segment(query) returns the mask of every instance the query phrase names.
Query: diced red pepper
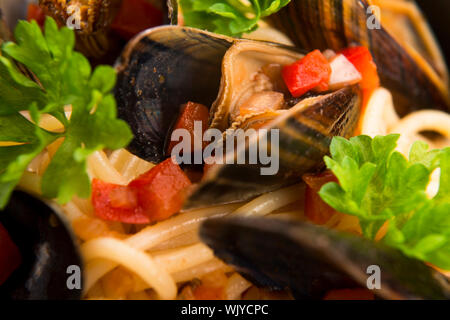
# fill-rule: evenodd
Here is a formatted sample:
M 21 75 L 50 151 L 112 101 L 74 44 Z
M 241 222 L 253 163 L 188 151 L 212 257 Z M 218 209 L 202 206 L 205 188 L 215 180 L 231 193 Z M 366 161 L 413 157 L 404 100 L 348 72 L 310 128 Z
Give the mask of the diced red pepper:
M 188 103 L 182 106 L 180 115 L 173 129 L 174 130 L 179 129 L 183 129 L 187 130 L 190 134 L 191 138 L 191 151 L 194 152 L 194 127 L 195 121 L 201 122 L 202 130 L 200 139 L 202 139 L 204 133 L 208 128 L 209 113 L 209 109 L 205 106 L 201 104 L 192 102 L 188 102 Z M 174 146 L 181 142 L 179 141 L 170 141 L 168 148 L 169 157 Z M 202 149 L 206 148 L 207 142 L 202 142 Z
M 319 50 L 315 50 L 307 55 L 303 58 L 291 65 L 285 66 L 282 71 L 282 74 L 284 81 L 293 97 L 300 97 L 311 90 L 316 89 L 322 91 L 327 90 L 331 73 L 331 69 L 328 61 L 325 57 Z
M 180 210 L 184 200 L 184 190 L 192 184 L 186 175 L 177 164 L 176 164 L 169 158 L 135 180 L 129 184 L 130 188 L 135 189 L 139 202 L 140 207 L 151 216 L 153 221 L 158 221 L 166 219 Z
M 11 238 L 4 226 L 0 222 L 0 284 L 1 286 L 22 263 L 22 258 L 20 252 L 18 248 Z
M 363 288 L 356 288 L 354 289 L 342 289 L 332 290 L 328 292 L 324 298 L 324 300 L 374 300 L 375 298 L 374 294 L 369 289 Z
M 225 300 L 225 290 L 228 280 L 226 274 L 222 271 L 214 271 L 204 276 L 201 280 L 201 284 L 193 290 L 194 300 Z
M 186 188 L 190 186 L 191 182 L 181 168 L 169 158 L 134 180 L 127 186 L 122 186 L 103 182 L 94 178 L 93 185 L 92 202 L 97 216 L 105 220 L 117 221 L 128 223 L 141 224 L 164 220 L 181 210 Z
M 43 27 L 45 22 L 45 16 L 46 18 L 44 11 L 40 8 L 38 4 L 30 3 L 28 6 L 27 16 L 27 20 L 30 21 L 35 19 L 39 26 Z
M 312 174 L 304 175 L 303 178 L 307 185 L 305 193 L 305 214 L 308 219 L 317 224 L 322 225 L 328 222 L 333 215 L 337 213 L 336 211 L 323 201 L 318 193 L 322 187 L 324 185 L 329 182 L 338 182 L 337 178 L 334 175 L 331 171 L 325 171 L 324 173 L 318 174 Z
M 111 206 L 115 208 L 126 209 L 133 209 L 137 207 L 138 205 L 138 200 L 136 195 L 131 188 L 126 187 L 122 186 L 118 186 L 117 188 L 111 189 L 109 194 Z
M 361 110 L 361 114 L 364 113 L 371 96 L 375 89 L 377 89 L 380 85 L 380 80 L 377 71 L 377 67 L 370 52 L 368 48 L 360 46 L 358 47 L 353 47 L 345 49 L 341 52 L 356 68 L 362 76 L 362 81 L 360 82 L 360 86 L 362 90 L 362 96 L 363 98 Z M 355 133 L 356 134 L 360 134 L 361 128 L 361 120 Z M 363 117 L 359 118 L 363 120 Z
M 345 49 L 341 52 L 356 68 L 362 76 L 362 80 L 360 84 L 361 89 L 365 90 L 372 91 L 380 86 L 380 80 L 377 71 L 377 67 L 370 52 L 368 48 L 359 46 L 361 47 L 353 47 Z
M 197 300 L 224 300 L 225 291 L 224 288 L 218 287 L 212 287 L 201 285 L 195 289 L 193 293 L 194 295 L 194 299 Z
M 163 12 L 154 6 L 146 0 L 127 0 L 122 2 L 121 7 L 110 28 L 119 34 L 119 35 L 128 40 L 143 30 L 163 24 Z
M 151 218 L 138 206 L 133 207 L 131 205 L 117 205 L 118 201 L 114 198 L 117 196 L 117 191 L 122 192 L 124 189 L 129 191 L 128 187 L 107 183 L 97 179 L 94 179 L 92 183 L 92 202 L 96 215 L 103 220 L 116 221 L 133 224 L 143 224 L 151 222 Z M 122 203 L 126 201 L 127 200 L 123 200 Z

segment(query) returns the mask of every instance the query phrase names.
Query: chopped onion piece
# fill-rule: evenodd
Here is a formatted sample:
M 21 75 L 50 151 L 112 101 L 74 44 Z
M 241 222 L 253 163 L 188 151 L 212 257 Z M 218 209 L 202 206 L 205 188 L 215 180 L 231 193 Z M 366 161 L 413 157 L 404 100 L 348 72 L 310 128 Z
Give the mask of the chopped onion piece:
M 330 79 L 329 84 L 331 90 L 335 90 L 346 86 L 356 84 L 362 80 L 362 76 L 350 61 L 343 55 L 339 54 L 330 62 L 330 66 L 332 71 Z

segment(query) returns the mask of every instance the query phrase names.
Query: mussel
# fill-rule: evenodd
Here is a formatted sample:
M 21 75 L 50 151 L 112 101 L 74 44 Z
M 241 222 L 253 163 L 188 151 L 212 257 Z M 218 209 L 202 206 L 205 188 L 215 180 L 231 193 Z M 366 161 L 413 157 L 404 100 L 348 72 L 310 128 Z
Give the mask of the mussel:
M 125 43 L 116 33 L 111 32 L 111 27 L 120 10 L 122 10 L 123 0 L 39 0 L 40 6 L 44 9 L 46 14 L 53 17 L 60 26 L 68 25 L 75 28 L 77 39 L 76 48 L 86 56 L 93 59 L 100 59 L 103 64 L 111 55 L 115 58 L 122 48 Z M 151 2 L 167 16 L 168 7 L 165 0 L 157 0 Z M 149 17 L 149 24 L 154 23 L 154 21 L 150 21 L 151 17 Z
M 330 48 L 337 51 L 355 44 L 364 45 L 370 49 L 377 65 L 382 84 L 395 93 L 396 105 L 399 113 L 403 115 L 414 110 L 431 107 L 444 110 L 450 110 L 450 103 L 448 73 L 442 56 L 432 34 L 423 18 L 420 22 L 421 32 L 425 32 L 428 39 L 427 43 L 418 40 L 413 43 L 401 39 L 406 39 L 404 30 L 411 27 L 409 22 L 403 24 L 400 32 L 396 32 L 392 25 L 392 21 L 399 22 L 398 18 L 384 20 L 382 13 L 380 26 L 369 4 L 377 4 L 382 1 L 350 0 L 292 0 L 289 5 L 271 17 L 271 21 L 275 27 L 285 32 L 298 47 L 308 49 L 325 49 Z M 407 2 L 409 7 L 414 6 L 418 15 L 420 12 L 412 1 L 395 1 L 398 6 L 400 2 Z M 412 34 L 420 33 L 413 30 Z
M 50 0 L 39 0 L 39 5 L 44 9 L 46 14 L 52 16 L 60 26 L 73 25 L 77 36 L 76 48 L 88 57 L 100 58 L 110 51 L 115 44 L 111 39 L 109 32 L 109 28 L 120 7 L 122 0 L 67 0 L 60 1 Z
M 304 222 L 288 221 L 279 219 L 257 218 L 212 219 L 203 223 L 200 229 L 200 235 L 203 241 L 212 248 L 219 258 L 235 266 L 242 274 L 261 286 L 290 289 L 297 299 L 313 299 L 322 298 L 327 291 L 335 289 L 345 288 L 368 287 L 368 283 L 375 286 L 372 290 L 376 296 L 383 299 L 435 299 L 439 300 L 450 299 L 450 283 L 446 277 L 418 260 L 405 256 L 399 251 L 354 235 L 342 233 Z M 379 284 L 368 281 L 375 269 L 379 270 Z
M 347 87 L 330 94 L 306 99 L 282 114 L 259 114 L 244 121 L 244 127 L 253 121 L 258 121 L 260 117 L 270 116 L 270 120 L 261 128 L 270 129 L 278 129 L 279 135 L 278 139 L 279 145 L 278 153 L 274 154 L 275 150 L 270 150 L 273 156 L 279 159 L 279 170 L 274 174 L 261 175 L 261 165 L 243 164 L 238 164 L 237 158 L 249 159 L 251 145 L 257 145 L 261 148 L 266 148 L 260 142 L 264 137 L 258 136 L 250 140 L 248 145 L 238 146 L 236 153 L 226 154 L 225 164 L 215 166 L 208 171 L 201 183 L 188 198 L 184 206 L 185 209 L 200 207 L 210 203 L 216 204 L 247 200 L 265 192 L 269 192 L 300 181 L 303 174 L 320 170 L 323 165 L 322 159 L 327 153 L 333 136 L 351 136 L 358 120 L 360 99 L 358 87 Z M 273 138 L 272 134 L 267 140 L 269 149 Z M 232 157 L 231 162 L 227 157 Z
M 53 207 L 33 196 L 21 191 L 15 191 L 12 196 L 7 207 L 0 214 L 0 222 L 8 232 L 13 241 L 19 248 L 22 258 L 21 266 L 0 286 L 0 298 L 18 300 L 40 300 L 81 299 L 83 278 L 82 274 L 83 262 L 73 235 L 68 226 Z M 67 285 L 68 279 L 74 271 L 68 268 L 72 266 L 81 272 L 79 282 L 82 285 L 78 288 Z
M 135 138 L 128 148 L 131 152 L 149 161 L 160 162 L 166 157 L 166 148 L 172 124 L 176 118 L 181 105 L 189 101 L 194 101 L 211 107 L 210 126 L 224 131 L 229 128 L 251 128 L 257 125 L 263 129 L 279 129 L 279 154 L 272 155 L 280 159 L 278 174 L 261 176 L 259 165 L 239 164 L 233 159 L 241 153 L 248 159 L 248 151 L 252 145 L 260 145 L 261 137 L 257 136 L 230 154 L 224 155 L 227 164 L 215 166 L 186 202 L 185 208 L 192 208 L 214 203 L 225 203 L 244 200 L 298 181 L 305 172 L 320 169 L 324 155 L 328 153 L 328 148 L 333 136 L 340 135 L 348 137 L 353 133 L 359 116 L 360 94 L 357 87 L 348 87 L 302 100 L 289 109 L 239 116 L 235 111 L 252 94 L 274 90 L 282 93 L 284 89 L 275 79 L 281 79 L 281 66 L 291 64 L 303 56 L 298 50 L 281 45 L 242 39 L 234 39 L 187 27 L 166 26 L 148 30 L 137 37 L 128 44 L 118 64 L 118 82 L 115 90 L 119 116 L 128 122 L 134 132 Z M 263 67 L 271 65 L 270 72 L 262 72 Z
M 180 106 L 190 100 L 209 106 L 215 101 L 220 84 L 222 58 L 233 43 L 232 39 L 213 35 L 206 32 L 201 32 L 195 29 L 172 27 L 160 27 L 142 33 L 128 44 L 117 64 L 118 78 L 115 90 L 119 116 L 129 123 L 133 131 L 135 138 L 128 147 L 129 151 L 149 161 L 159 162 L 165 159 L 165 145 L 170 128 L 179 111 Z

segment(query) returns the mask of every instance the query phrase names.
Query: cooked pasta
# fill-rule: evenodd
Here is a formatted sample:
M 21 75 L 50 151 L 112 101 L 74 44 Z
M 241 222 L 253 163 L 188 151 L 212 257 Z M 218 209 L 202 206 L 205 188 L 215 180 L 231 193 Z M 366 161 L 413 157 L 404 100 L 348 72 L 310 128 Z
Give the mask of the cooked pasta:
M 93 215 L 92 204 L 88 201 L 76 198 L 62 207 L 76 234 L 82 240 L 81 251 L 86 263 L 85 274 L 85 297 L 91 299 L 101 299 L 114 295 L 101 289 L 109 286 L 108 281 L 116 281 L 116 276 L 108 276 L 124 267 L 120 274 L 129 274 L 129 281 L 135 284 L 123 297 L 146 299 L 155 298 L 172 299 L 177 297 L 177 285 L 188 282 L 214 272 L 230 274 L 225 293 L 227 299 L 237 299 L 252 285 L 215 257 L 210 249 L 200 243 L 197 233 L 200 224 L 206 219 L 225 216 L 265 216 L 304 219 L 302 203 L 305 188 L 304 184 L 299 184 L 262 195 L 250 201 L 182 212 L 170 219 L 140 228 L 132 228 L 128 225 L 119 226 L 113 223 L 105 223 Z M 433 148 L 450 146 L 450 116 L 443 112 L 427 110 L 413 113 L 402 119 L 396 114 L 390 92 L 383 88 L 379 88 L 372 94 L 361 122 L 361 133 L 371 136 L 400 133 L 401 137 L 398 147 L 399 151 L 406 155 L 413 142 L 417 140 L 427 141 Z M 125 185 L 154 166 L 124 150 L 118 150 L 107 155 L 105 151 L 97 151 L 88 159 L 88 169 L 91 179 L 97 178 L 114 184 Z M 44 171 L 40 168 L 48 162 L 50 154 L 46 151 L 34 160 L 22 178 L 20 185 L 33 193 L 39 193 L 39 177 Z M 361 230 L 357 218 L 343 214 L 336 214 L 326 223 L 327 227 L 342 231 L 360 234 Z M 435 131 L 441 135 L 440 141 L 431 141 L 420 133 L 425 131 Z M 434 175 L 429 187 L 430 196 L 438 189 L 439 174 L 438 170 Z M 58 126 L 54 119 L 45 118 L 42 125 L 47 128 L 57 130 Z
M 252 20 L 253 2 L 230 1 L 247 12 L 238 15 L 245 23 L 221 23 L 227 12 L 214 23 L 224 28 L 224 35 L 182 26 L 162 27 L 123 37 L 137 36 L 129 44 L 115 68 L 109 66 L 101 71 L 115 79 L 100 79 L 98 69 L 85 75 L 85 90 L 71 88 L 75 93 L 61 97 L 50 90 L 48 96 L 58 96 L 58 101 L 33 102 L 28 111 L 13 110 L 33 137 L 30 141 L 22 137 L 0 141 L 0 147 L 10 147 L 13 152 L 30 147 L 20 160 L 30 158 L 18 176 L 17 169 L 22 163 L 14 163 L 4 171 L 13 171 L 10 182 L 30 194 L 56 199 L 48 205 L 62 216 L 75 236 L 77 256 L 83 260 L 83 299 L 236 299 L 273 297 L 290 298 L 290 292 L 269 293 L 248 280 L 232 266 L 219 259 L 211 248 L 202 242 L 199 231 L 205 221 L 218 218 L 274 218 L 273 222 L 310 221 L 330 229 L 365 237 L 364 222 L 356 215 L 342 213 L 358 204 L 342 201 L 335 206 L 321 192 L 331 186 L 343 198 L 345 182 L 325 156 L 332 154 L 335 141 L 349 142 L 334 136 L 349 137 L 362 134 L 371 137 L 399 134 L 397 149 L 401 154 L 391 152 L 385 156 L 404 161 L 416 141 L 424 141 L 433 149 L 450 148 L 450 113 L 433 109 L 434 105 L 412 106 L 414 100 L 402 97 L 411 107 L 394 105 L 394 91 L 379 86 L 385 82 L 376 64 L 381 61 L 373 49 L 369 30 L 355 34 L 361 27 L 327 19 L 317 43 L 302 25 L 314 22 L 305 16 L 290 24 L 296 28 L 289 36 L 277 19 L 256 22 Z M 447 67 L 430 29 L 416 5 L 407 1 L 371 0 L 358 5 L 372 4 L 381 6 L 387 18 L 384 30 L 391 30 L 392 38 L 384 34 L 395 58 L 407 68 L 416 68 L 412 85 L 423 84 L 429 86 L 417 96 L 439 107 L 449 99 Z M 185 129 L 185 137 L 196 138 L 200 135 L 195 126 L 199 123 L 208 125 L 203 131 L 216 128 L 221 142 L 235 141 L 227 134 L 234 129 L 257 129 L 259 133 L 244 143 L 245 151 L 250 153 L 265 143 L 262 132 L 278 130 L 284 140 L 276 145 L 265 145 L 266 156 L 277 156 L 283 166 L 275 181 L 261 179 L 251 165 L 221 166 L 205 161 L 223 154 L 228 162 L 241 157 L 241 145 L 229 150 L 216 149 L 198 163 L 175 164 L 171 134 L 177 129 Z M 62 159 L 71 159 L 79 166 L 73 175 L 83 173 L 83 181 L 46 193 L 45 174 L 53 166 L 67 168 L 54 160 L 70 139 L 74 141 Z M 97 35 L 78 33 L 77 48 L 92 57 L 101 57 L 112 44 L 102 28 Z M 326 13 L 350 21 L 364 21 L 355 16 L 362 9 L 350 6 L 352 1 L 331 1 L 317 4 L 317 18 Z M 12 85 L 45 95 L 46 90 L 34 75 L 31 67 L 26 77 L 13 68 L 8 56 L 1 53 L 12 77 L 24 82 Z M 191 89 L 189 96 L 199 97 L 198 101 L 184 101 L 174 107 L 166 84 L 182 86 L 191 75 L 202 85 Z M 427 168 L 431 177 L 425 194 L 426 177 L 422 182 L 421 201 L 431 201 L 438 194 L 441 172 Z M 83 59 L 67 49 L 74 58 L 68 62 L 60 58 L 56 39 L 47 50 L 63 79 L 69 72 L 64 67 Z M 103 139 L 93 142 L 70 131 L 98 132 L 102 119 L 113 124 Z M 192 154 L 194 158 L 206 149 L 204 142 L 190 141 L 179 157 Z M 319 45 L 322 40 L 335 50 L 312 50 L 304 54 L 292 45 L 301 43 Z M 389 231 L 389 220 L 383 220 L 370 239 L 380 241 Z M 274 2 L 270 8 L 257 8 L 257 16 L 265 17 L 282 9 L 281 2 Z M 148 67 L 152 63 L 159 63 L 160 54 L 166 61 L 187 65 L 187 71 L 180 72 L 171 64 Z M 136 62 L 134 56 L 147 51 L 159 58 Z M 290 4 L 281 14 L 294 15 L 301 4 Z M 148 74 L 126 69 L 141 64 Z M 58 90 L 72 85 L 55 79 Z M 416 110 L 421 109 L 401 117 L 396 110 Z M 214 189 L 215 202 L 204 201 Z M 308 182 L 309 176 L 320 181 L 316 187 Z M 59 103 L 58 112 L 43 112 Z M 361 42 L 342 49 L 342 42 Z M 37 28 L 35 24 L 23 24 L 23 30 Z M 135 112 L 138 120 L 127 118 L 129 112 Z M 179 9 L 179 20 L 189 14 Z M 56 185 L 59 175 L 54 174 L 50 180 Z M 391 79 L 399 87 L 403 78 Z M 406 25 L 414 27 L 402 36 Z M 304 36 L 293 38 L 296 32 L 304 32 Z M 91 127 L 78 125 L 85 120 Z M 53 7 L 47 9 L 59 18 Z M 79 101 L 90 102 L 80 108 Z M 205 88 L 218 91 L 205 93 Z M 363 158 L 358 150 L 355 157 Z M 188 95 L 182 87 L 180 94 Z M 231 33 L 236 39 L 224 36 Z M 410 90 L 410 82 L 403 89 Z

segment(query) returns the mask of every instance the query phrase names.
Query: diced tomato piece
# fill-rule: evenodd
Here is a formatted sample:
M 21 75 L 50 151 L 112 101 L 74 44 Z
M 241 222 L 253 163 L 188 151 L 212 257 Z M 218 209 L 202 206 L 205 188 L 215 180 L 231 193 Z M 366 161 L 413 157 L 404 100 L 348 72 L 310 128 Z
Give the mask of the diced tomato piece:
M 303 58 L 291 65 L 285 66 L 282 71 L 282 74 L 284 81 L 293 97 L 299 97 L 311 90 L 316 88 L 322 91 L 327 90 L 331 73 L 331 69 L 328 61 L 319 50 L 315 50 L 307 55 Z
M 346 49 L 341 52 L 356 68 L 362 76 L 362 80 L 360 84 L 361 89 L 365 90 L 372 91 L 380 86 L 380 80 L 377 71 L 377 67 L 370 52 L 368 48 L 364 47 L 352 47 L 347 49 Z
M 134 190 L 124 186 L 118 186 L 118 187 L 111 190 L 109 195 L 110 199 L 110 203 L 112 207 L 116 208 L 125 209 L 133 209 L 138 206 L 138 200 Z
M 22 263 L 22 258 L 20 252 L 18 248 L 11 238 L 4 226 L 0 222 L 0 284 L 1 286 Z
M 154 6 L 146 0 L 127 0 L 122 2 L 121 7 L 110 28 L 121 36 L 128 40 L 143 30 L 163 24 L 163 12 Z
M 204 276 L 201 280 L 202 281 L 201 285 L 194 289 L 193 292 L 195 300 L 221 300 L 225 299 L 225 288 L 228 280 L 227 277 L 223 271 L 214 271 Z
M 224 298 L 224 288 L 205 286 L 206 285 L 201 285 L 195 289 L 193 293 L 195 298 L 195 300 L 223 300 Z
M 186 188 L 190 186 L 191 182 L 181 168 L 169 158 L 134 180 L 127 186 L 122 186 L 103 182 L 95 178 L 92 184 L 93 191 L 92 196 L 92 202 L 97 216 L 105 220 L 118 221 L 126 223 L 141 224 L 164 220 L 181 210 L 184 199 Z
M 39 26 L 43 27 L 45 22 L 45 16 L 46 18 L 44 11 L 40 8 L 38 4 L 30 3 L 28 6 L 27 16 L 27 20 L 29 21 L 34 20 L 39 24 Z
M 143 224 L 151 222 L 151 218 L 139 207 L 131 207 L 131 205 L 116 206 L 112 205 L 118 203 L 114 197 L 117 197 L 117 190 L 123 190 L 123 188 L 128 188 L 123 186 L 107 183 L 97 179 L 94 179 L 92 183 L 92 202 L 96 215 L 100 218 L 105 220 L 116 221 L 133 224 Z M 113 197 L 114 201 L 111 201 L 111 197 Z
M 194 140 L 194 125 L 196 121 L 201 122 L 202 130 L 200 139 L 202 140 L 204 132 L 208 129 L 209 113 L 209 109 L 205 106 L 201 104 L 192 102 L 188 102 L 188 103 L 182 106 L 180 115 L 173 129 L 174 130 L 179 129 L 183 129 L 187 130 L 190 134 L 191 138 L 191 147 L 192 153 L 195 149 Z M 168 150 L 169 157 L 174 146 L 181 142 L 179 141 L 170 141 Z M 202 149 L 206 148 L 207 142 L 202 142 Z
M 314 174 L 304 175 L 303 178 L 307 185 L 305 193 L 305 214 L 308 219 L 317 224 L 322 225 L 328 222 L 328 221 L 333 215 L 337 213 L 336 211 L 323 201 L 318 193 L 322 187 L 324 185 L 329 182 L 338 182 L 337 178 L 334 175 L 331 171 L 325 171 L 324 173 L 318 174 Z
M 354 289 L 344 289 L 332 290 L 328 292 L 324 298 L 324 300 L 374 300 L 375 298 L 374 294 L 369 289 L 363 288 L 356 288 Z
M 148 173 L 142 175 L 130 183 L 130 187 L 135 189 L 138 197 L 140 206 L 143 210 L 151 215 L 153 221 L 158 221 L 166 219 L 180 210 L 182 206 L 185 194 L 182 192 L 192 184 L 186 175 L 177 164 L 173 163 L 172 159 L 170 158 L 151 169 Z
M 320 83 L 316 88 L 313 89 L 317 92 L 324 92 L 329 90 L 330 89 L 329 87 L 329 83 L 325 82 Z
M 371 96 L 375 89 L 377 89 L 380 85 L 380 80 L 377 71 L 377 67 L 370 52 L 368 48 L 360 46 L 358 47 L 353 47 L 345 49 L 341 52 L 356 68 L 362 76 L 362 81 L 360 82 L 360 86 L 362 90 L 362 96 L 363 98 L 361 110 L 361 114 L 364 113 Z M 361 120 L 356 131 L 356 134 L 359 134 L 361 130 Z M 359 118 L 363 120 L 363 117 Z

